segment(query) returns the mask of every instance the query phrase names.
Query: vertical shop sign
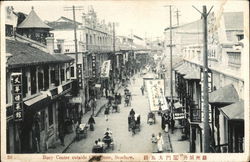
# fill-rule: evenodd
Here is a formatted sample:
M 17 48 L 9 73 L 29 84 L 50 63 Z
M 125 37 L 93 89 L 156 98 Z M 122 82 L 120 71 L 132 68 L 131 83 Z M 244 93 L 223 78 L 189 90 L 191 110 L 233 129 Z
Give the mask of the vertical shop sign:
M 82 85 L 82 64 L 77 64 L 77 75 L 78 85 L 81 90 L 83 86 Z
M 12 90 L 13 106 L 13 114 L 14 120 L 15 122 L 19 122 L 23 120 L 23 102 L 22 85 L 22 73 L 12 73 L 11 76 L 12 86 Z
M 203 112 L 204 103 L 203 96 L 204 95 L 203 92 L 203 70 L 201 67 L 200 74 L 201 82 L 200 80 L 201 86 L 201 97 L 200 95 L 201 99 L 201 121 L 203 122 L 204 115 Z M 213 89 L 213 85 L 212 81 L 213 83 L 212 73 L 210 69 L 208 69 L 208 93 L 211 93 Z M 212 113 L 211 106 L 209 103 L 209 121 L 211 124 L 212 120 Z
M 92 54 L 92 77 L 95 78 L 96 76 L 96 55 L 94 54 Z

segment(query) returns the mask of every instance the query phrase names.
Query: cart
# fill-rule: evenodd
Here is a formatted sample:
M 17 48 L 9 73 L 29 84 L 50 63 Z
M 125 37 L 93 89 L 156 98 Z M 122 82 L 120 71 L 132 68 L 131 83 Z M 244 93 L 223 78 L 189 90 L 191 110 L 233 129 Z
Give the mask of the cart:
M 140 130 L 140 115 L 139 114 L 135 114 L 134 116 L 135 122 L 135 130 L 141 131 Z M 131 120 L 133 120 L 132 116 L 129 116 L 128 119 L 128 131 L 130 131 L 132 129 Z
M 88 125 L 84 123 L 82 125 L 81 123 L 77 129 L 76 133 L 77 137 L 77 140 L 79 140 L 83 138 L 86 138 L 87 136 Z
M 155 114 L 153 112 L 149 112 L 147 118 L 147 123 L 151 125 L 151 124 L 155 124 L 156 122 Z
M 110 149 L 114 150 L 114 141 L 112 137 L 110 137 L 111 139 L 109 148 L 108 146 L 108 142 L 105 138 L 105 136 L 102 140 L 104 144 L 104 147 L 103 148 L 104 152 L 107 152 L 108 149 Z

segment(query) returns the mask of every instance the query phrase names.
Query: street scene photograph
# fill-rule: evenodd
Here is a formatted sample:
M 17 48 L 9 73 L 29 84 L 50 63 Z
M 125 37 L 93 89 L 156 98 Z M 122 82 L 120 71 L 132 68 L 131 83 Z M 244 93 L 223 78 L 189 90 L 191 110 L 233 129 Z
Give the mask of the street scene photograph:
M 155 1 L 65 1 L 39 2 L 2 2 L 2 41 L 5 47 L 1 51 L 2 66 L 1 107 L 4 118 L 1 136 L 6 154 L 52 154 L 87 153 L 96 154 L 129 153 L 190 153 L 182 156 L 182 160 L 207 160 L 207 153 L 249 153 L 248 139 L 249 105 L 249 25 L 248 1 L 215 1 L 211 3 L 203 3 L 196 1 L 185 2 Z M 164 156 L 163 160 L 180 160 L 180 157 L 170 157 Z M 144 160 L 154 160 L 154 157 L 144 155 Z M 205 153 L 199 157 L 194 153 Z

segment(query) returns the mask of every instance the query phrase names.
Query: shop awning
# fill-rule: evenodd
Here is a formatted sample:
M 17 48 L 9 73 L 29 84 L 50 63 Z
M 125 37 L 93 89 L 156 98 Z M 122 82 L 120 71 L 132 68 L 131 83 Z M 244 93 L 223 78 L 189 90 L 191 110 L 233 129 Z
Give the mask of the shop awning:
M 225 86 L 209 94 L 209 103 L 212 104 L 217 104 L 215 103 L 224 104 L 229 104 L 239 101 L 239 97 L 237 92 L 233 85 L 231 84 L 226 86 Z
M 244 100 L 241 100 L 237 102 L 227 106 L 223 107 L 219 109 L 224 115 L 228 120 L 244 120 Z
M 34 104 L 46 99 L 48 96 L 46 94 L 42 94 L 40 95 L 35 97 L 24 102 L 24 104 L 28 106 L 32 106 Z
M 186 65 L 184 64 L 182 64 L 176 68 L 175 67 L 175 71 L 179 73 L 179 71 L 180 71 L 186 68 Z
M 200 80 L 200 71 L 193 69 L 191 72 L 184 76 L 184 79 L 191 80 Z

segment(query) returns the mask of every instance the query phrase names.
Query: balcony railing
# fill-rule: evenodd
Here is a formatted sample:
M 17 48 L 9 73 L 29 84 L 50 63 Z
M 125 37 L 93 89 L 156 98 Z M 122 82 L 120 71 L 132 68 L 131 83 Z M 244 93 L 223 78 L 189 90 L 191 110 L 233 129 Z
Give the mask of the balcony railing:
M 86 48 L 88 51 L 95 52 L 108 52 L 112 51 L 112 46 L 110 45 L 111 46 L 107 45 L 93 45 L 89 44 L 85 47 L 88 47 Z
M 87 44 L 86 46 L 86 43 L 79 42 L 78 45 L 78 52 L 83 52 L 87 51 L 94 52 L 111 52 L 113 49 L 111 45 L 95 45 Z M 75 47 L 74 43 L 66 44 L 65 42 L 64 47 L 64 52 L 67 53 L 74 53 L 75 51 Z

